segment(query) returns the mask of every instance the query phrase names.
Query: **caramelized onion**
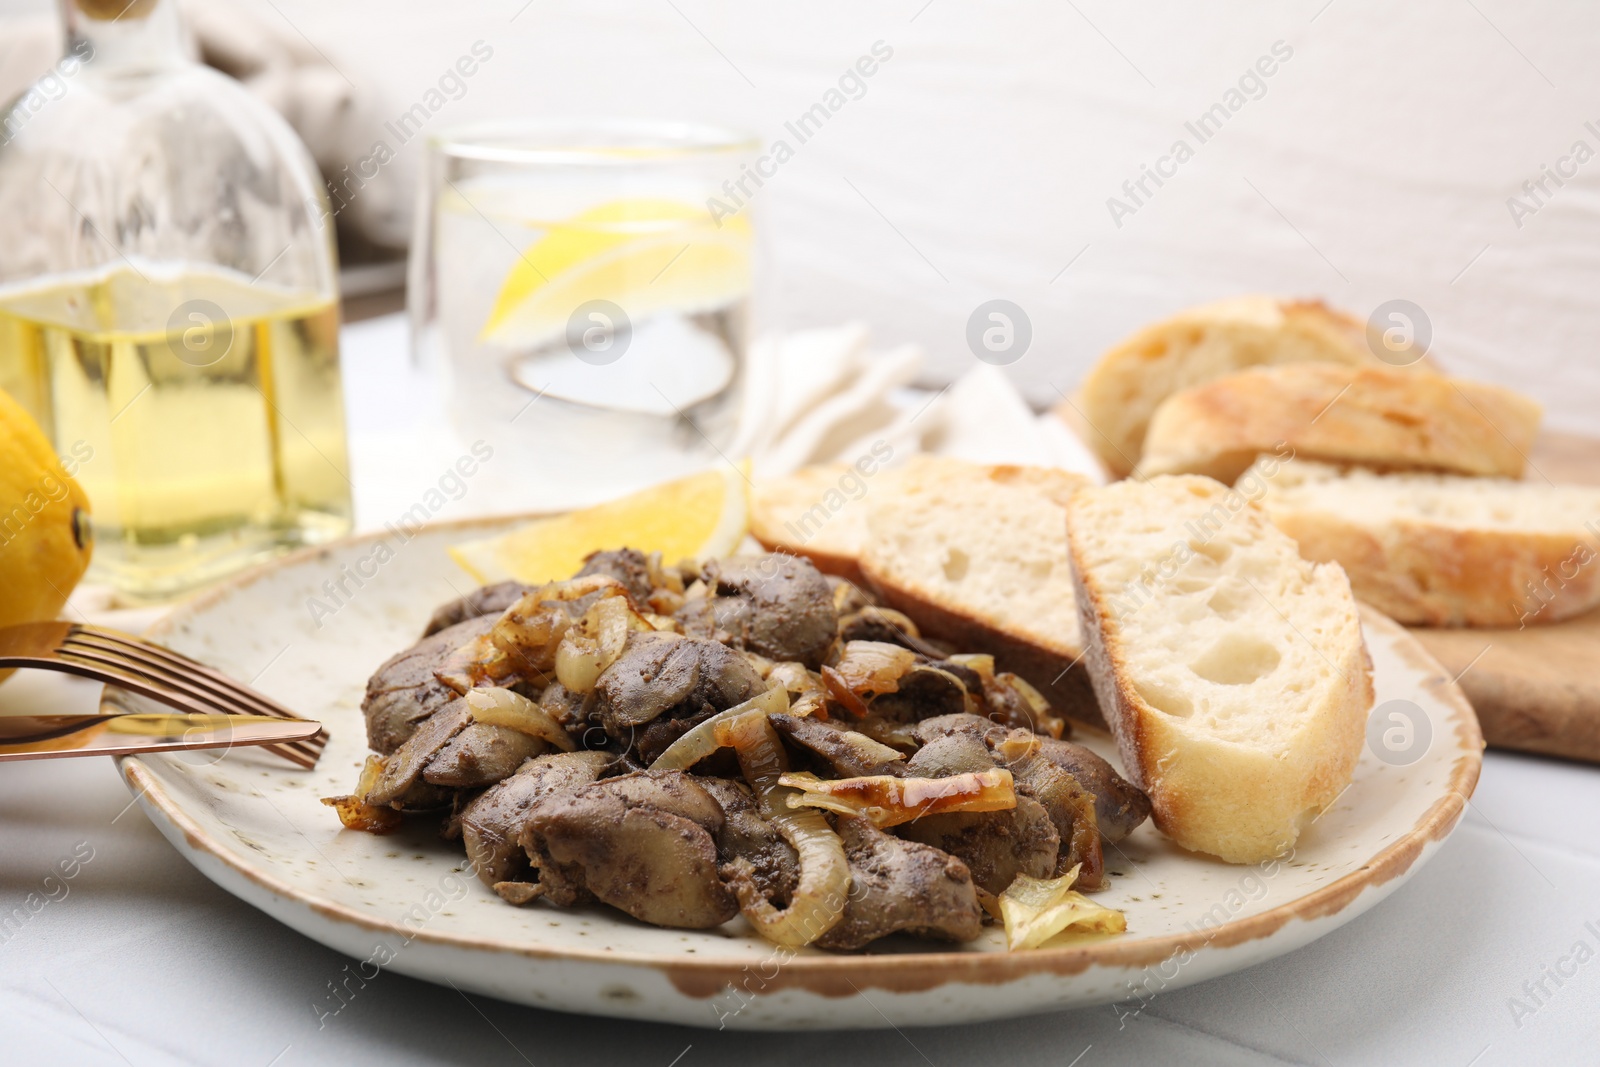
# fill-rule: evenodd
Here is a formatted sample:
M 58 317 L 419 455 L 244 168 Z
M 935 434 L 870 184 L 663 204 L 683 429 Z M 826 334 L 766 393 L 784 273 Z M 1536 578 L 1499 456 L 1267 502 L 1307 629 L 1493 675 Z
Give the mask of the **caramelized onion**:
M 626 596 L 625 590 L 615 578 L 607 575 L 592 575 L 581 578 L 547 583 L 524 594 L 501 614 L 490 631 L 490 637 L 496 647 L 541 671 L 548 671 L 552 665 L 557 645 L 572 623 L 571 613 L 559 605 L 597 593 L 606 599 Z
M 436 679 L 461 696 L 474 687 L 496 684 L 517 677 L 519 664 L 492 643 L 488 634 L 481 634 L 465 644 L 451 651 L 433 674 Z M 541 681 L 536 671 L 530 670 L 535 676 L 529 680 Z
M 377 783 L 385 767 L 385 758 L 375 755 L 367 755 L 354 794 L 322 798 L 322 803 L 335 809 L 344 827 L 381 835 L 397 829 L 403 820 L 401 814 L 392 807 L 367 804 L 365 797 Z
M 825 690 L 819 676 L 809 671 L 802 663 L 791 661 L 775 663 L 766 676 L 769 681 L 782 685 L 790 695 L 791 701 L 789 713 L 798 717 L 814 716 L 823 719 L 828 718 L 825 708 Z
M 563 751 L 576 751 L 577 745 L 571 736 L 543 707 L 524 696 L 508 689 L 495 687 L 471 689 L 464 697 L 474 720 L 489 725 L 504 727 L 545 741 Z
M 767 679 L 777 663 L 770 659 L 748 650 L 743 650 L 742 655 L 763 679 Z
M 808 773 L 782 774 L 779 784 L 803 790 L 802 794 L 788 799 L 790 807 L 816 807 L 844 814 L 862 815 L 882 830 L 923 816 L 958 811 L 980 812 L 1013 809 L 1017 804 L 1011 772 L 1001 768 L 937 778 L 905 778 L 882 775 L 827 780 Z
M 778 735 L 765 716 L 733 716 L 719 723 L 714 729 L 717 745 L 734 749 L 744 776 L 756 797 L 763 817 L 770 820 L 790 812 L 786 799 L 792 792 L 782 786 L 780 779 L 788 770 L 786 755 Z
M 851 887 L 851 877 L 842 842 L 821 813 L 810 809 L 791 810 L 786 802 L 790 791 L 781 784 L 787 764 L 782 746 L 766 716 L 745 714 L 722 722 L 716 729 L 718 742 L 735 748 L 744 776 L 756 794 L 762 813 L 798 853 L 800 877 L 787 908 L 777 909 L 754 883 L 750 862 L 740 859 L 729 865 L 730 879 L 745 917 L 763 937 L 782 947 L 799 948 L 816 940 L 833 928 L 843 915 Z
M 592 691 L 602 670 L 602 651 L 597 641 L 586 636 L 569 633 L 558 646 L 555 658 L 555 669 L 558 680 L 568 689 L 576 693 L 586 694 Z
M 1072 889 L 1079 872 L 1076 866 L 1060 877 L 1051 879 L 1038 879 L 1020 874 L 998 898 L 999 913 L 1005 925 L 1008 948 L 1012 950 L 1038 947 L 1064 931 L 1111 934 L 1126 932 L 1126 916 L 1121 912 L 1098 904 Z
M 494 685 L 518 677 L 543 685 L 554 667 L 566 635 L 575 627 L 569 613 L 559 605 L 599 592 L 602 598 L 591 608 L 580 627 L 595 615 L 595 607 L 615 600 L 631 613 L 625 590 L 616 579 L 602 574 L 547 584 L 523 595 L 502 613 L 490 630 L 451 652 L 433 675 L 461 696 L 473 688 Z
M 868 713 L 868 709 L 864 701 L 852 691 L 845 679 L 830 666 L 823 666 L 820 673 L 823 679 L 826 694 L 857 718 L 864 718 Z
M 972 670 L 986 684 L 995 678 L 994 657 L 989 654 L 953 654 L 947 657 L 948 662 Z
M 553 667 L 557 646 L 573 623 L 567 611 L 557 605 L 532 601 L 537 594 L 528 594 L 508 608 L 495 623 L 488 635 L 495 647 L 532 669 L 548 673 Z
M 1004 738 L 991 745 L 993 753 L 1001 760 L 1002 764 L 1008 767 L 1037 754 L 1041 746 L 1038 736 L 1030 731 L 1019 729 L 1007 730 Z
M 729 721 L 742 715 L 751 714 L 762 717 L 783 712 L 789 709 L 788 695 L 780 685 L 769 689 L 749 700 L 716 714 L 700 723 L 678 738 L 650 764 L 649 770 L 686 770 L 721 747 L 717 739 L 717 730 Z
M 1047 700 L 1033 685 L 1014 673 L 1005 672 L 995 676 L 995 681 L 1008 686 L 1022 697 L 1032 714 L 1031 728 L 1037 733 L 1060 739 L 1067 731 L 1065 721 L 1053 714 L 1053 709 Z
M 601 651 L 601 669 L 603 670 L 621 656 L 630 629 L 654 630 L 648 621 L 635 615 L 625 597 L 608 597 L 598 601 L 590 608 L 581 624 L 587 633 L 595 639 Z
M 783 685 L 785 689 L 792 693 L 800 692 L 804 688 L 815 684 L 810 679 L 809 673 L 803 664 L 793 661 L 778 661 L 770 664 L 764 676 L 770 681 Z
M 849 691 L 863 698 L 897 691 L 901 680 L 918 665 L 916 653 L 898 645 L 874 641 L 850 641 L 845 644 L 837 662 L 831 665 L 832 670 Z
M 651 621 L 634 611 L 631 603 L 613 579 L 607 579 L 612 583 L 603 597 L 595 602 L 580 620 L 567 631 L 556 648 L 554 662 L 557 679 L 570 690 L 585 694 L 592 691 L 601 673 L 621 656 L 630 632 L 651 632 L 657 630 Z
M 670 591 L 681 595 L 685 589 L 679 568 L 665 566 L 662 552 L 658 551 L 650 552 L 646 559 L 647 572 L 652 589 Z

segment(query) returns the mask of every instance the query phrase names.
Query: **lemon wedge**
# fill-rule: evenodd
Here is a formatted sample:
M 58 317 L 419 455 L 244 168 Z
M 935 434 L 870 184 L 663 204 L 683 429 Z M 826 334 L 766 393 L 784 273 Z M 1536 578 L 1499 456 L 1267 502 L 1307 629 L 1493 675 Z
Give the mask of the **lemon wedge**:
M 660 550 L 665 563 L 729 554 L 746 534 L 748 515 L 746 471 L 725 466 L 655 486 L 610 502 L 520 526 L 502 535 L 451 546 L 449 555 L 481 585 L 511 579 L 533 584 L 569 578 L 581 568 L 585 557 L 596 551 L 629 547 L 648 553 Z
M 741 215 L 715 226 L 705 208 L 678 201 L 640 198 L 607 202 L 549 226 L 541 238 L 521 253 L 504 280 L 479 340 L 504 347 L 537 347 L 563 336 L 572 312 L 590 300 L 603 299 L 618 304 L 636 326 L 663 309 L 689 314 L 720 308 L 746 295 L 750 288 L 750 227 Z

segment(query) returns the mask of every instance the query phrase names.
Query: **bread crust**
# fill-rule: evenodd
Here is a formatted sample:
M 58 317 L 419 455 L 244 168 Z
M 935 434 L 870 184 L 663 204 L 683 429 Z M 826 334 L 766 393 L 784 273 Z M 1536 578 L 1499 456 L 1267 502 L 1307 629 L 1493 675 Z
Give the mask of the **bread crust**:
M 1537 402 L 1495 385 L 1449 378 L 1423 369 L 1306 363 L 1248 369 L 1171 395 L 1152 415 L 1136 477 L 1187 473 L 1202 474 L 1232 485 L 1260 453 L 1288 451 L 1301 458 L 1356 464 L 1383 470 L 1424 470 L 1484 476 L 1520 477 L 1542 413 Z
M 1175 392 L 1232 372 L 1257 365 L 1324 361 L 1346 364 L 1377 363 L 1366 342 L 1366 329 L 1359 321 L 1318 301 L 1250 295 L 1194 307 L 1143 328 L 1107 351 L 1087 374 L 1073 397 L 1057 407 L 1057 415 L 1074 428 L 1115 477 L 1128 476 L 1140 461 L 1148 421 L 1160 403 Z
M 1275 524 L 1298 543 L 1302 555 L 1311 561 L 1340 563 L 1348 575 L 1355 596 L 1403 624 L 1439 627 L 1511 627 L 1554 622 L 1584 613 L 1600 605 L 1600 538 L 1522 531 L 1461 529 L 1419 521 L 1396 521 L 1375 529 L 1328 512 L 1274 507 L 1269 498 L 1266 509 Z
M 1331 687 L 1304 717 L 1308 726 L 1293 748 L 1281 754 L 1184 732 L 1169 715 L 1150 706 L 1134 686 L 1124 632 L 1117 624 L 1109 599 L 1114 591 L 1103 588 L 1082 552 L 1083 520 L 1077 507 L 1068 507 L 1068 526 L 1073 578 L 1085 646 L 1083 663 L 1128 775 L 1151 797 L 1154 823 L 1178 845 L 1235 863 L 1256 863 L 1290 854 L 1303 827 L 1340 794 L 1352 777 L 1363 744 L 1366 716 L 1374 701 L 1370 659 L 1357 621 L 1354 641 L 1326 651 L 1338 657 L 1333 666 L 1347 684 Z M 1318 580 L 1349 599 L 1349 588 L 1338 568 L 1323 565 Z

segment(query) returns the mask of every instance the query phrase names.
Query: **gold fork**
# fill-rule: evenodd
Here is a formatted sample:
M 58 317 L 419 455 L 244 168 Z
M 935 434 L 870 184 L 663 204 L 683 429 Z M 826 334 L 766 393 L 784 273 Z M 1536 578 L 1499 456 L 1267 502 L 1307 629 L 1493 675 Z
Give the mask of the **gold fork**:
M 125 633 L 93 625 L 54 621 L 0 628 L 0 668 L 37 668 L 62 672 L 116 686 L 194 716 L 257 716 L 303 722 L 307 720 L 259 693 L 217 671 L 183 655 Z M 310 738 L 266 745 L 268 750 L 304 768 L 314 767 L 327 741 L 327 733 L 320 729 Z

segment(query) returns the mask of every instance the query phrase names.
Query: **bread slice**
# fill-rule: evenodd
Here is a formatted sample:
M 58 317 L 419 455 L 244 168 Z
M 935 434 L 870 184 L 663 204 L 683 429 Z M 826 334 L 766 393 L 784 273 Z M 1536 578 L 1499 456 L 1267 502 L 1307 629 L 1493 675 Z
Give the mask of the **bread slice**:
M 1117 478 L 1129 475 L 1139 462 L 1149 418 L 1165 398 L 1184 389 L 1251 366 L 1322 361 L 1354 365 L 1378 362 L 1367 346 L 1363 324 L 1318 302 L 1282 300 L 1266 296 L 1244 296 L 1189 309 L 1142 329 L 1105 353 L 1084 379 L 1074 397 L 1059 406 L 1056 413 L 1076 430 Z
M 961 651 L 993 654 L 1000 669 L 1017 673 L 1040 690 L 1058 712 L 1093 723 L 1101 720 L 1080 660 L 1083 650 L 1066 546 L 1065 505 L 1072 492 L 1090 483 L 1085 477 L 1062 470 L 1005 465 L 987 466 L 925 456 L 905 469 L 892 493 L 869 495 L 868 538 L 859 562 L 867 580 L 887 603 L 912 618 L 927 635 L 948 641 Z
M 1163 402 L 1151 419 L 1137 475 L 1200 473 L 1231 484 L 1260 454 L 1269 452 L 1391 470 L 1430 470 L 1482 476 L 1520 477 L 1542 414 L 1537 402 L 1499 386 L 1452 378 L 1418 367 L 1352 366 L 1312 363 L 1253 368 L 1176 393 Z
M 1258 461 L 1237 483 L 1241 492 L 1257 497 L 1274 524 L 1297 541 L 1305 559 L 1338 562 L 1346 571 L 1356 596 L 1401 622 L 1414 625 L 1507 627 L 1558 621 L 1600 607 L 1600 487 L 1554 486 L 1539 482 L 1413 473 L 1384 474 L 1267 456 Z
M 781 551 L 809 558 L 822 572 L 841 576 L 860 585 L 863 579 L 857 561 L 867 537 L 866 494 L 892 478 L 892 472 L 878 472 L 870 482 L 849 465 L 840 463 L 809 466 L 786 476 L 760 480 L 750 492 L 750 532 L 768 551 Z
M 1181 846 L 1240 864 L 1283 855 L 1304 829 L 1349 784 L 1363 745 L 1365 720 L 1373 700 L 1370 665 L 1349 583 L 1337 565 L 1308 563 L 1253 503 L 1214 480 L 1183 475 L 1081 490 L 1068 505 L 1068 531 L 1089 675 L 1130 777 L 1150 795 L 1156 825 Z

